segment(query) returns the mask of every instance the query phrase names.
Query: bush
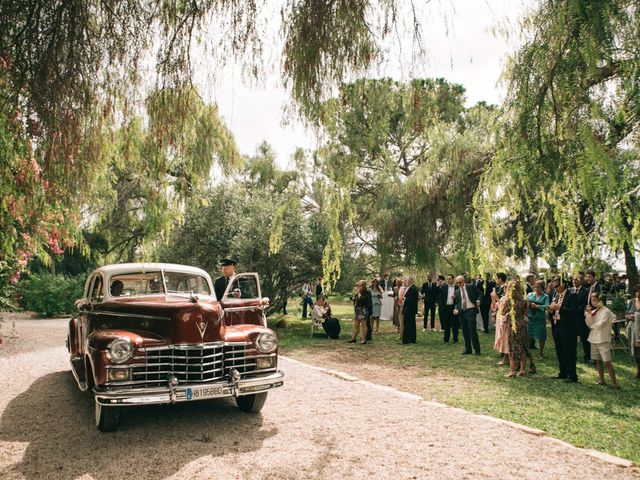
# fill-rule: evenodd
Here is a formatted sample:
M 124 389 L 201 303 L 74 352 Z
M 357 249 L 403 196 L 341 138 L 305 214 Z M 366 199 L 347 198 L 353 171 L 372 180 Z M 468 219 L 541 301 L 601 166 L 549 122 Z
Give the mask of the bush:
M 21 306 L 26 310 L 34 312 L 39 316 L 46 317 L 63 314 L 70 314 L 76 312 L 75 300 L 82 297 L 84 285 L 86 279 L 85 275 L 69 277 L 60 275 L 54 276 L 48 273 L 44 274 L 33 274 L 23 281 L 18 284 L 18 292 L 21 298 Z

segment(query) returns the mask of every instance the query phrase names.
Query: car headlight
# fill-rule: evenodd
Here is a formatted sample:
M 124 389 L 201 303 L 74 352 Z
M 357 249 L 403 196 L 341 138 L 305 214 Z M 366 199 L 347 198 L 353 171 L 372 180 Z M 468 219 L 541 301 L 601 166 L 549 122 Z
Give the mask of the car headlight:
M 277 346 L 277 338 L 274 333 L 268 332 L 263 332 L 258 335 L 256 339 L 256 346 L 259 351 L 263 353 L 269 353 L 275 350 Z
M 130 359 L 133 354 L 134 348 L 132 344 L 128 339 L 124 339 L 120 338 L 115 340 L 111 342 L 107 349 L 106 354 L 108 359 L 112 362 L 118 364 L 123 363 Z

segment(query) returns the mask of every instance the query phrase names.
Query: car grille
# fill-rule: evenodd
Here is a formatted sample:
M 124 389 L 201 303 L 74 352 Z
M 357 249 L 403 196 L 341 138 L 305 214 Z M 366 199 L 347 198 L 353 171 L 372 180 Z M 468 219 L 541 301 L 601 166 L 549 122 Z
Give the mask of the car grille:
M 132 377 L 130 382 L 108 382 L 112 385 L 149 386 L 165 385 L 169 375 L 174 375 L 177 379 L 179 384 L 190 383 L 203 383 L 219 380 L 230 373 L 231 368 L 237 370 L 241 376 L 249 376 L 257 370 L 256 360 L 260 356 L 275 356 L 275 354 L 267 355 L 262 355 L 249 344 L 232 344 L 217 343 L 197 345 L 174 345 L 166 347 L 152 347 L 138 349 L 130 366 L 132 370 Z

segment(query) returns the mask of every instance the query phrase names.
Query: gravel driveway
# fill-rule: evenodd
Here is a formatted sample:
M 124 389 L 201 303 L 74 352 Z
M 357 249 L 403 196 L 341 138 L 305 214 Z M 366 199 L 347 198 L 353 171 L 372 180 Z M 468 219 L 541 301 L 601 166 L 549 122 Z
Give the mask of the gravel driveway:
M 640 479 L 639 470 L 617 466 L 550 438 L 536 436 L 480 416 L 423 401 L 413 396 L 365 382 L 346 380 L 286 359 L 280 363 L 286 375 L 284 387 L 272 392 L 262 413 L 254 416 L 238 411 L 233 401 L 221 400 L 171 406 L 137 407 L 126 411 L 119 432 L 101 435 L 93 424 L 93 399 L 78 390 L 70 372 L 64 342 L 66 334 L 66 320 L 20 320 L 16 322 L 19 338 L 0 344 L 0 479 L 96 479 L 113 480 L 126 478 L 225 479 L 301 479 L 324 478 L 347 479 L 496 479 L 500 478 L 563 479 L 575 478 Z M 2 333 L 9 333 L 5 322 Z

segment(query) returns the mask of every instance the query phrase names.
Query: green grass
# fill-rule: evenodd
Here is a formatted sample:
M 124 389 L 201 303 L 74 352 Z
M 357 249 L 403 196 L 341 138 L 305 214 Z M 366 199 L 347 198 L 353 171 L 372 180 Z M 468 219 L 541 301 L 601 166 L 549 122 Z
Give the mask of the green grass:
M 505 378 L 506 369 L 495 365 L 499 357 L 492 349 L 494 334 L 479 334 L 483 356 L 461 356 L 463 338 L 460 332 L 460 345 L 442 344 L 442 333 L 418 331 L 418 343 L 414 345 L 399 345 L 398 335 L 389 321 L 381 322 L 380 332 L 371 344 L 364 346 L 323 338 L 322 331 L 309 338 L 310 320 L 300 321 L 300 309 L 292 304 L 287 317 L 288 327 L 276 329 L 282 353 L 311 361 L 317 356 L 344 364 L 347 371 L 350 364 L 365 363 L 401 369 L 419 379 L 420 394 L 424 397 L 474 412 L 493 416 L 544 430 L 550 435 L 581 447 L 596 449 L 640 463 L 640 381 L 634 380 L 635 366 L 626 351 L 615 351 L 614 364 L 622 390 L 616 391 L 594 384 L 598 377 L 593 366 L 578 363 L 579 384 L 568 384 L 550 378 L 558 372 L 553 340 L 548 336 L 544 359 L 535 358 L 538 374 L 524 378 Z M 348 340 L 353 330 L 352 307 L 344 301 L 332 301 L 333 315 L 341 319 L 343 340 Z M 282 315 L 269 318 L 269 324 L 273 326 L 282 319 Z M 393 375 L 387 382 L 394 384 Z

